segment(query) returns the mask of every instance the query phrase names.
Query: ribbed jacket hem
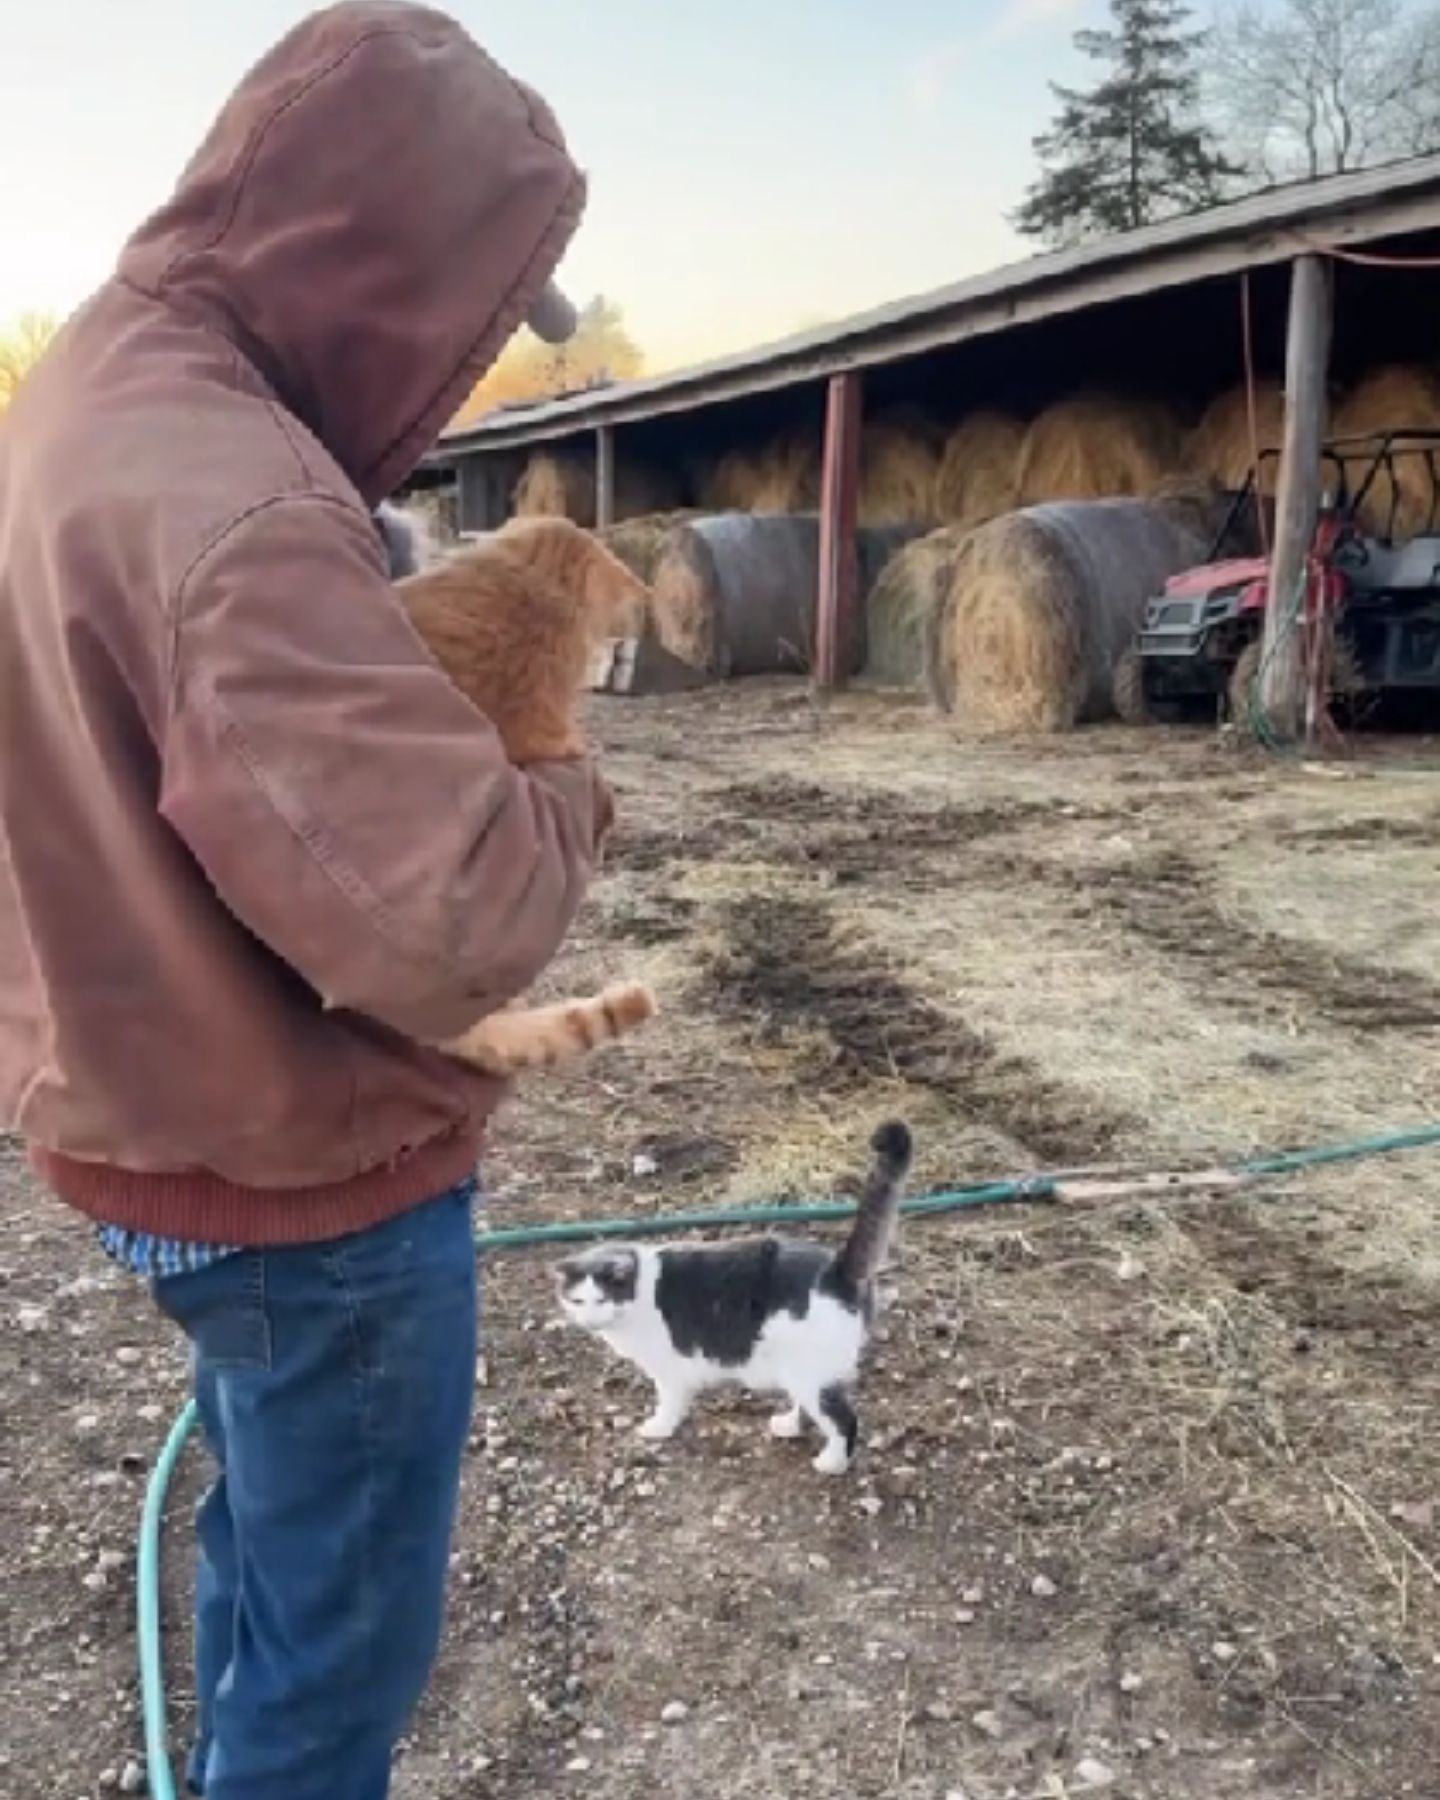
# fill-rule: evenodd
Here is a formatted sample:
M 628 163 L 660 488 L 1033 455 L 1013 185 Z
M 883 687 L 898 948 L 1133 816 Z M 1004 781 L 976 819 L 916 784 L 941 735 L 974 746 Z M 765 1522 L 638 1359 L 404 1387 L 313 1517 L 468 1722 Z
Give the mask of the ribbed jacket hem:
M 283 1189 L 259 1189 L 233 1183 L 207 1171 L 146 1173 L 82 1161 L 33 1145 L 28 1148 L 33 1169 L 58 1197 L 96 1222 L 188 1241 L 254 1248 L 321 1242 L 363 1230 L 448 1190 L 475 1172 L 482 1136 L 469 1131 L 447 1135 L 423 1146 L 394 1165 L 385 1165 L 335 1184 Z

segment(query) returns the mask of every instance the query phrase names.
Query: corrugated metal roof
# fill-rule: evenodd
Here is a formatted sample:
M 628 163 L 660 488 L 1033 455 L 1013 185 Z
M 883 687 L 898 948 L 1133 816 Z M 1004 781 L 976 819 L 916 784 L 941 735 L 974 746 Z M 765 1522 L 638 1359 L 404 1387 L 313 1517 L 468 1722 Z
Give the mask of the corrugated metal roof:
M 862 368 L 1108 300 L 1288 258 L 1311 243 L 1343 246 L 1440 226 L 1440 154 L 1316 181 L 1269 189 L 1224 206 L 1016 263 L 919 296 L 897 301 L 783 340 L 668 374 L 584 391 L 530 408 L 507 410 L 443 437 L 425 462 L 444 465 L 467 451 L 496 450 L 561 438 L 584 429 L 658 416 L 807 381 L 850 368 Z

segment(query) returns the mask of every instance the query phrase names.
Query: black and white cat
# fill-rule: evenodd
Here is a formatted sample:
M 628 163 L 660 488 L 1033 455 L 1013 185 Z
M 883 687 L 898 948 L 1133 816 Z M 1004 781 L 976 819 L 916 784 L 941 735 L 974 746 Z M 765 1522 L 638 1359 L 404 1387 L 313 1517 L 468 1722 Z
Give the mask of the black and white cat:
M 888 1255 L 912 1151 L 911 1134 L 902 1122 L 881 1125 L 871 1141 L 874 1157 L 850 1235 L 838 1253 L 809 1242 L 768 1237 L 657 1249 L 623 1244 L 598 1247 L 562 1260 L 556 1271 L 563 1315 L 644 1371 L 656 1387 L 656 1409 L 640 1428 L 642 1436 L 657 1441 L 674 1435 L 702 1391 L 732 1383 L 760 1393 L 783 1394 L 791 1404 L 769 1422 L 773 1436 L 799 1438 L 808 1417 L 825 1438 L 813 1465 L 824 1474 L 842 1474 L 849 1467 L 859 1434 L 851 1393 L 875 1312 L 876 1279 Z

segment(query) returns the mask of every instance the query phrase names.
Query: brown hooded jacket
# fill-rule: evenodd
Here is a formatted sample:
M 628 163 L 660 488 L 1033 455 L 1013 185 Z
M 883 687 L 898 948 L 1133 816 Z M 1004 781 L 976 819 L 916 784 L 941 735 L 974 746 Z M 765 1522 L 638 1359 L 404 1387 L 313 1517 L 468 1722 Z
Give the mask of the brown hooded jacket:
M 245 1245 L 313 1240 L 360 1228 L 452 1183 L 471 1167 L 496 1085 L 425 1049 L 526 988 L 554 954 L 581 900 L 593 859 L 597 786 L 588 766 L 509 767 L 494 732 L 431 662 L 392 594 L 370 508 L 399 484 L 539 297 L 579 220 L 585 191 L 551 114 L 441 14 L 393 0 L 351 0 L 302 23 L 246 76 L 167 203 L 129 242 L 114 276 L 69 323 L 0 426 L 0 1109 L 58 1193 L 99 1219 L 185 1237 Z

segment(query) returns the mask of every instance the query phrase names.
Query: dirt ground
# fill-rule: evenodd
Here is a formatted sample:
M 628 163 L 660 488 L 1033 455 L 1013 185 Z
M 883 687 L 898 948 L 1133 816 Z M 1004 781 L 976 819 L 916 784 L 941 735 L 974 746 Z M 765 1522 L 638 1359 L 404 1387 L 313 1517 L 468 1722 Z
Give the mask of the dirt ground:
M 1022 1205 L 907 1226 L 860 1407 L 867 1445 L 850 1477 L 826 1482 L 799 1447 L 767 1438 L 763 1402 L 716 1400 L 658 1453 L 633 1435 L 645 1397 L 631 1374 L 554 1324 L 543 1257 L 495 1256 L 487 1274 L 488 1343 L 443 1664 L 396 1781 L 399 1800 L 527 1800 L 574 1791 L 607 1800 L 876 1799 L 1371 1800 L 1440 1796 L 1439 1152 L 1418 1152 L 1232 1196 L 1077 1210 Z M 870 1127 L 890 1113 L 912 1122 L 924 1189 L 1050 1164 L 1177 1163 L 1368 1133 L 1440 1116 L 1440 745 L 1371 739 L 1341 776 L 1253 760 L 1208 734 L 1094 732 L 1025 746 L 962 744 L 915 706 L 858 694 L 819 712 L 797 686 L 757 683 L 667 702 L 603 702 L 595 718 L 624 807 L 624 833 L 553 986 L 631 975 L 655 982 L 667 1012 L 653 1031 L 581 1072 L 534 1084 L 504 1118 L 489 1168 L 494 1222 L 593 1217 L 832 1193 L 855 1180 Z M 72 1223 L 27 1185 L 12 1152 L 0 1198 L 0 1795 L 74 1800 L 104 1792 L 137 1753 L 131 1558 L 145 1470 L 183 1393 L 182 1356 Z M 200 1471 L 191 1457 L 168 1541 L 176 1740 L 184 1734 L 186 1511 Z

